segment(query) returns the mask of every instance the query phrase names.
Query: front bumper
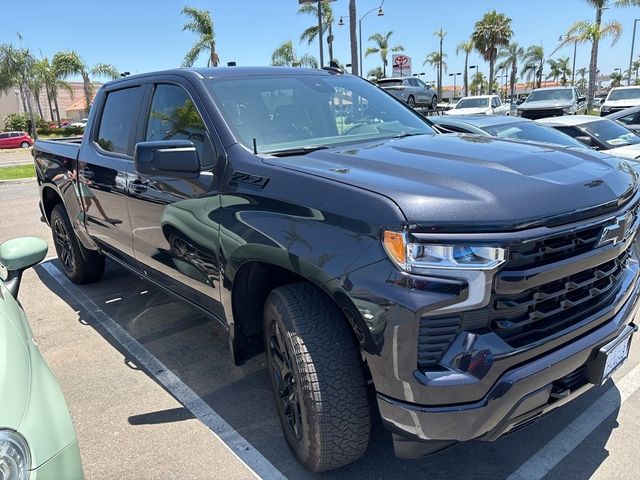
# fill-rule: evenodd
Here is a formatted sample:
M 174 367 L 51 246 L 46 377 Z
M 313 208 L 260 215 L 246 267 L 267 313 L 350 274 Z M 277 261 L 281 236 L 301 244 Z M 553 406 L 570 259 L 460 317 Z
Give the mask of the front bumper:
M 545 355 L 510 370 L 500 377 L 482 399 L 471 403 L 433 406 L 423 406 L 397 400 L 382 394 L 377 395 L 381 417 L 388 428 L 393 432 L 396 455 L 402 458 L 412 458 L 429 453 L 460 441 L 475 440 L 491 441 L 533 422 L 546 413 L 570 401 L 595 385 L 589 381 L 586 371 L 587 364 L 593 360 L 602 346 L 626 335 L 637 328 L 632 322 L 637 310 L 640 287 L 636 282 L 623 305 L 611 319 L 589 333 Z

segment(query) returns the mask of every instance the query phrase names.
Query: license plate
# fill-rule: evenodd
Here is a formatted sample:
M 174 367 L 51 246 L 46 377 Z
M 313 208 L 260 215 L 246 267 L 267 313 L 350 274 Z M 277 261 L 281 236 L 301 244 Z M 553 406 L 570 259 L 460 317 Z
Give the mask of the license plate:
M 600 348 L 593 359 L 587 365 L 586 372 L 588 381 L 596 385 L 605 383 L 611 376 L 624 362 L 628 356 L 631 339 L 633 334 L 637 327 L 633 324 L 625 326 L 625 328 L 617 338 Z
M 626 359 L 628 355 L 629 350 L 630 338 L 627 338 L 613 349 L 607 353 L 605 366 L 603 374 L 603 378 L 602 382 L 606 381 L 617 369 Z

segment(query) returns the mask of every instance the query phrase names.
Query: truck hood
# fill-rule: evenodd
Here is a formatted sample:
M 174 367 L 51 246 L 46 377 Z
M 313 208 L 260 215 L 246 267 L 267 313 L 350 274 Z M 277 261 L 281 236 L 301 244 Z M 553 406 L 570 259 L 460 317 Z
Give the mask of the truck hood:
M 545 109 L 558 108 L 568 108 L 573 105 L 573 101 L 551 100 L 542 100 L 538 101 L 533 101 L 525 102 L 518 107 L 518 109 L 523 110 Z
M 627 108 L 640 105 L 640 97 L 635 99 L 615 100 L 614 101 L 608 100 L 603 103 L 602 107 L 617 108 Z
M 557 224 L 570 214 L 575 221 L 577 212 L 587 215 L 601 213 L 604 208 L 613 208 L 634 192 L 635 176 L 622 160 L 606 155 L 577 150 L 530 144 L 471 135 L 423 135 L 318 151 L 302 156 L 264 159 L 269 163 L 337 181 L 384 195 L 396 203 L 409 222 L 438 229 L 487 231 L 510 230 L 543 224 L 551 219 Z
M 444 112 L 445 115 L 466 115 L 487 114 L 492 114 L 491 108 L 487 107 L 477 107 L 475 108 L 455 108 Z

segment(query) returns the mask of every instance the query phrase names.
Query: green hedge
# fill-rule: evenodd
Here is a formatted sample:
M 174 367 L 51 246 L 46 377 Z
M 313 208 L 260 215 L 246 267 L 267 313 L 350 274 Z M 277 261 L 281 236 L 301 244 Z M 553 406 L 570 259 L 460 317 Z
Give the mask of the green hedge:
M 81 127 L 73 127 L 69 127 L 61 128 L 41 128 L 36 131 L 40 135 L 70 136 L 82 135 L 85 129 Z

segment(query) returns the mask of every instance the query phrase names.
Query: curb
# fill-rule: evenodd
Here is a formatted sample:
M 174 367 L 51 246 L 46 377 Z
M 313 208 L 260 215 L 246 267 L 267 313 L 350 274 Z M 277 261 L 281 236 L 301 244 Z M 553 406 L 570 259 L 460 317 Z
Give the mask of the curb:
M 0 180 L 0 185 L 7 184 L 16 184 L 27 183 L 31 183 L 36 181 L 36 177 L 28 177 L 26 178 L 14 179 L 4 180 Z

